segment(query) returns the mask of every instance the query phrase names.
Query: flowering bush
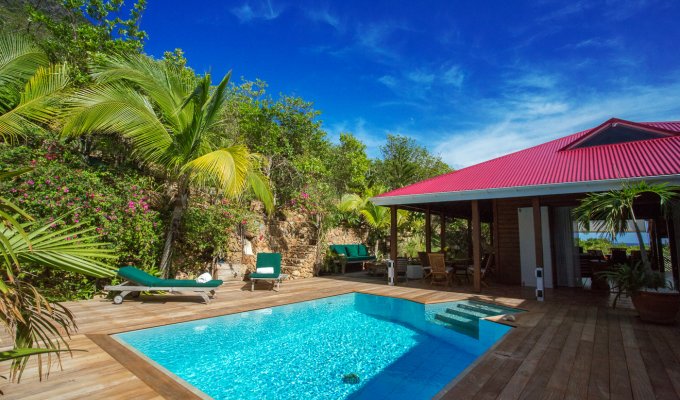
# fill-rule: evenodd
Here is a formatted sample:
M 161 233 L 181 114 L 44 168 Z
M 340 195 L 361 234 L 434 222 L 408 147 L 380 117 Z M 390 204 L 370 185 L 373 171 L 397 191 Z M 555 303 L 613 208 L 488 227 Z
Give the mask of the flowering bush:
M 248 232 L 252 233 L 256 232 L 261 216 L 255 212 L 249 210 L 248 206 L 239 202 L 231 202 L 225 199 L 213 202 L 201 201 L 196 196 L 194 201 L 184 214 L 182 224 L 182 234 L 178 245 L 177 252 L 183 267 L 184 271 L 196 273 L 203 270 L 205 263 L 228 258 L 228 245 L 230 239 L 242 233 Z
M 101 235 L 102 240 L 114 244 L 117 258 L 111 262 L 119 265 L 130 264 L 149 270 L 155 265 L 163 244 L 164 225 L 160 213 L 150 206 L 151 199 L 155 197 L 153 180 L 130 170 L 119 170 L 102 166 L 92 167 L 83 162 L 80 156 L 55 143 L 47 143 L 38 149 L 21 146 L 11 148 L 2 146 L 0 153 L 0 168 L 5 170 L 28 166 L 34 168 L 13 181 L 4 183 L 8 187 L 0 187 L 8 199 L 16 203 L 40 222 L 52 222 L 54 229 L 70 223 L 82 223 L 84 228 L 91 228 Z M 53 298 L 82 298 L 91 296 L 94 286 L 90 278 L 75 277 L 63 272 L 43 270 L 36 267 L 28 269 L 28 278 L 51 294 Z

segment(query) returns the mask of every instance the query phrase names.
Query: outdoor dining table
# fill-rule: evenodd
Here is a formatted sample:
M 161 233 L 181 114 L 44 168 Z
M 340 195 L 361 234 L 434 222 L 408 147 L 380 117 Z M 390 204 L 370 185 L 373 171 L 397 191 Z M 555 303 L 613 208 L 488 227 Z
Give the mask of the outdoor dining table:
M 473 260 L 470 258 L 455 258 L 457 259 L 452 259 L 448 262 L 447 271 L 452 274 L 452 279 L 454 280 L 458 279 L 458 273 L 462 271 L 468 280 L 468 269 L 471 264 L 472 266 Z

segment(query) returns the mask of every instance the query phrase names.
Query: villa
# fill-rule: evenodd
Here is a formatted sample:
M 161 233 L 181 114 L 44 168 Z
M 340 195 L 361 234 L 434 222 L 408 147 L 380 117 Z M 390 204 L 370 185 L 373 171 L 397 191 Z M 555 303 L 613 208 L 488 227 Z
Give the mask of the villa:
M 443 220 L 460 218 L 468 220 L 472 228 L 473 259 L 475 268 L 474 286 L 478 292 L 481 288 L 480 277 L 481 260 L 480 223 L 490 224 L 492 246 L 495 257 L 497 283 L 536 287 L 534 273 L 536 266 L 544 267 L 545 288 L 578 286 L 581 279 L 578 253 L 574 245 L 575 229 L 571 211 L 587 193 L 620 189 L 623 185 L 634 182 L 680 184 L 680 122 L 635 122 L 612 118 L 598 126 L 533 147 L 385 193 L 373 199 L 376 204 L 391 207 L 394 222 L 397 209 L 421 212 L 426 216 L 425 234 L 427 251 L 431 248 L 431 215 L 436 214 Z M 673 280 L 677 283 L 680 248 L 680 206 L 676 203 L 671 213 L 662 213 L 657 200 L 642 198 L 635 202 L 636 218 L 647 221 L 655 268 L 664 264 L 660 243 L 669 241 Z M 396 246 L 391 246 L 391 258 L 395 260 L 399 252 Z M 396 224 L 392 223 L 392 243 L 396 243 Z

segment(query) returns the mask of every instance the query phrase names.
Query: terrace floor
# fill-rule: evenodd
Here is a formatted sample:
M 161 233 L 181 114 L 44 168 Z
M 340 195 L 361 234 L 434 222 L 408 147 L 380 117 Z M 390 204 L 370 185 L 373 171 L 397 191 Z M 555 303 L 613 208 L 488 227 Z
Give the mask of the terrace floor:
M 174 380 L 110 338 L 109 334 L 302 301 L 354 291 L 402 298 L 425 303 L 469 299 L 490 301 L 527 310 L 518 317 L 514 328 L 494 347 L 440 393 L 443 399 L 525 399 L 542 398 L 565 399 L 680 399 L 680 328 L 642 324 L 625 302 L 617 311 L 607 308 L 608 296 L 581 290 L 563 289 L 547 292 L 546 301 L 541 303 L 531 299 L 533 291 L 516 287 L 493 285 L 477 295 L 461 285 L 449 289 L 431 288 L 426 283 L 415 281 L 393 287 L 386 285 L 382 279 L 369 278 L 358 273 L 340 277 L 324 277 L 284 282 L 279 293 L 267 290 L 264 284 L 254 292 L 249 291 L 249 282 L 227 283 L 219 289 L 216 299 L 208 305 L 198 303 L 199 299 L 170 296 L 143 297 L 117 306 L 104 298 L 66 304 L 76 315 L 79 331 L 71 340 L 71 348 L 85 350 L 62 358 L 62 368 L 53 367 L 48 380 L 38 381 L 36 362 L 30 363 L 20 384 L 3 384 L 4 399 L 109 399 L 196 398 L 198 394 Z M 0 365 L 0 375 L 7 375 L 7 364 Z

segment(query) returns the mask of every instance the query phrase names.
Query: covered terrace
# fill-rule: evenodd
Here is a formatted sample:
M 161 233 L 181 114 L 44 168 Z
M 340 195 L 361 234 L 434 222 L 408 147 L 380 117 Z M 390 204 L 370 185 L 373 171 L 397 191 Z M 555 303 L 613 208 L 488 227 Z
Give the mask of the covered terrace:
M 446 238 L 446 221 L 458 218 L 469 220 L 474 289 L 481 292 L 482 248 L 481 234 L 483 223 L 489 223 L 490 241 L 494 252 L 496 280 L 503 284 L 535 286 L 534 272 L 536 267 L 544 267 L 546 288 L 578 286 L 581 281 L 578 247 L 575 240 L 578 230 L 573 221 L 572 210 L 589 193 L 620 189 L 624 185 L 639 181 L 680 185 L 680 122 L 658 122 L 640 123 L 611 118 L 599 126 L 504 156 L 388 192 L 374 198 L 373 203 L 391 208 L 390 258 L 395 260 L 399 253 L 396 223 L 398 209 L 425 213 L 425 250 L 430 253 L 432 245 L 432 215 L 441 218 L 439 237 Z M 669 258 L 674 281 L 678 282 L 678 255 L 680 251 L 680 208 L 677 202 L 668 210 L 662 211 L 655 196 L 644 196 L 636 200 L 634 209 L 638 218 L 647 221 L 652 257 L 655 268 L 666 268 Z

